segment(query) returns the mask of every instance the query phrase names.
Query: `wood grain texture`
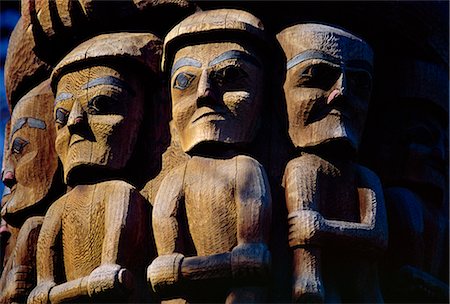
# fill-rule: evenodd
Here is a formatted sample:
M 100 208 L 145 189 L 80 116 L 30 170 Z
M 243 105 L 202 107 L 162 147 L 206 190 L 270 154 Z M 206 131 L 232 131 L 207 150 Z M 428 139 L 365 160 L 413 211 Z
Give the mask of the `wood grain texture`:
M 206 283 L 215 279 L 229 280 L 233 278 L 238 281 L 252 280 L 257 283 L 266 276 L 270 262 L 270 255 L 267 246 L 271 204 L 269 188 L 263 169 L 255 160 L 245 156 L 238 156 L 223 160 L 195 157 L 166 176 L 158 192 L 154 207 L 153 226 L 159 256 L 149 268 L 149 277 L 155 290 L 166 296 L 170 296 L 164 286 L 180 284 L 184 279 Z M 178 295 L 188 291 L 182 286 L 178 290 L 168 289 Z M 200 191 L 208 181 L 214 181 L 207 191 Z M 170 271 L 173 258 L 180 265 Z M 222 286 L 222 295 L 215 295 L 217 299 L 223 298 L 226 287 Z M 180 253 L 187 256 L 181 259 L 173 253 Z M 232 292 L 229 297 L 241 298 L 236 294 Z M 248 281 L 245 285 L 254 285 Z M 187 257 L 194 254 L 198 257 Z
M 181 22 L 166 36 L 164 59 L 171 79 L 170 83 L 172 103 L 173 126 L 179 136 L 181 149 L 194 156 L 167 174 L 160 186 L 154 205 L 153 227 L 159 255 L 148 268 L 148 279 L 157 293 L 164 298 L 172 299 L 179 297 L 192 301 L 223 301 L 232 302 L 265 300 L 264 280 L 269 277 L 270 253 L 267 247 L 271 215 L 270 187 L 263 167 L 252 157 L 241 155 L 235 149 L 250 144 L 256 133 L 263 100 L 264 69 L 261 54 L 257 44 L 245 41 L 235 32 L 240 32 L 257 39 L 263 40 L 263 26 L 257 18 L 245 12 L 234 10 L 217 10 L 192 15 Z M 198 41 L 194 44 L 169 50 L 168 45 L 189 35 L 215 34 L 219 31 L 237 36 L 229 41 Z M 199 293 L 199 287 L 206 285 L 210 290 Z
M 289 227 L 289 244 L 294 251 L 293 256 L 293 300 L 303 302 L 325 302 L 356 301 L 381 302 L 382 298 L 377 271 L 373 261 L 387 247 L 387 222 L 382 188 L 377 176 L 367 169 L 352 162 L 352 154 L 358 149 L 367 112 L 370 93 L 373 52 L 364 41 L 340 29 L 318 24 L 298 24 L 284 30 L 276 36 L 286 55 L 287 61 L 286 65 L 287 73 L 284 86 L 289 122 L 289 135 L 294 145 L 307 151 L 288 163 L 285 170 L 284 181 Z M 354 286 L 350 289 L 337 286 L 341 279 Z M 342 252 L 348 252 L 353 258 L 349 260 Z M 344 276 L 338 269 L 352 273 Z M 329 246 L 340 251 L 333 253 Z M 368 251 L 372 257 L 365 257 Z
M 61 183 L 60 178 L 57 174 L 58 162 L 54 144 L 56 133 L 53 120 L 52 110 L 54 98 L 50 88 L 50 83 L 48 79 L 36 87 L 19 100 L 12 114 L 11 121 L 11 133 L 7 139 L 7 148 L 4 153 L 3 176 L 3 182 L 11 189 L 7 199 L 2 207 L 2 215 L 9 224 L 19 227 L 32 214 L 44 214 L 48 207 L 57 196 L 57 192 L 61 193 Z
M 114 33 L 99 36 L 87 41 L 76 48 L 63 59 L 54 70 L 52 78 L 57 101 L 54 112 L 58 129 L 56 143 L 56 148 L 63 164 L 66 183 L 73 184 L 88 177 L 82 171 L 89 171 L 91 166 L 97 167 L 97 174 L 116 178 L 120 177 L 136 182 L 137 177 L 131 169 L 138 169 L 146 173 L 142 162 L 143 152 L 149 146 L 156 151 L 157 138 L 150 138 L 164 128 L 154 124 L 160 121 L 152 111 L 158 109 L 152 105 L 158 89 L 157 83 L 149 87 L 147 83 L 159 75 L 159 61 L 161 42 L 157 37 L 151 34 Z M 120 42 L 121 48 L 110 47 Z M 97 60 L 93 66 L 91 60 Z M 149 123 L 146 119 L 153 119 Z
M 103 33 L 120 32 L 154 32 L 162 35 L 178 21 L 195 10 L 196 6 L 188 1 L 182 0 L 157 0 L 117 1 L 67 0 L 23 0 L 21 3 L 23 19 L 32 26 L 37 45 L 35 49 L 45 61 L 54 66 L 68 53 L 79 44 L 93 37 Z M 148 22 L 157 18 L 159 22 Z M 165 18 L 159 17 L 165 14 Z
M 41 203 L 55 201 L 35 188 L 45 188 L 50 178 L 40 177 L 51 167 L 37 162 L 44 157 L 27 153 L 33 143 L 22 142 L 24 154 L 12 153 L 9 132 L 6 139 L 2 178 L 8 186 L 2 201 L 8 221 L 0 224 L 0 258 L 5 265 L 0 283 L 0 302 L 24 302 L 29 291 L 36 286 L 29 302 L 246 302 L 381 302 L 379 282 L 386 302 L 448 302 L 448 15 L 448 3 L 341 3 L 288 2 L 149 0 L 97 1 L 91 0 L 22 0 L 22 16 L 14 32 L 6 65 L 7 98 L 16 125 L 25 122 L 13 138 L 28 136 L 29 121 L 20 119 L 35 114 L 31 100 L 25 108 L 20 100 L 55 68 L 52 85 L 57 101 L 54 109 L 46 112 L 59 129 L 58 151 L 64 164 L 69 192 L 59 207 L 51 210 L 46 220 L 42 250 L 46 257 L 40 266 L 46 274 L 37 285 L 33 267 L 26 266 L 36 250 L 35 231 L 26 220 L 33 214 L 43 215 L 45 208 L 35 209 Z M 151 224 L 151 203 L 160 211 Z M 155 259 L 154 226 L 160 255 Z M 40 198 L 25 191 L 45 195 L 40 203 L 31 202 Z M 389 227 L 388 253 L 383 254 Z M 312 19 L 321 24 L 297 24 Z M 163 58 L 161 41 L 156 37 L 165 37 Z M 386 213 L 383 207 L 383 191 L 386 198 Z M 368 128 L 363 128 L 368 113 Z
M 150 211 L 148 202 L 128 183 L 121 181 L 107 181 L 92 185 L 78 185 L 53 204 L 46 215 L 38 243 L 37 262 L 38 284 L 28 299 L 28 303 L 39 303 L 49 301 L 57 303 L 67 300 L 87 300 L 82 296 L 87 296 L 95 300 L 123 301 L 127 299 L 131 301 L 142 301 L 148 294 L 143 287 L 145 283 L 144 267 L 151 259 L 149 246 L 151 235 L 148 225 L 150 221 Z M 55 263 L 53 256 L 62 251 L 64 259 L 64 265 Z M 57 277 L 58 269 L 64 269 L 64 276 L 68 282 L 56 284 L 61 279 Z
M 1 280 L 1 303 L 18 302 L 24 302 L 36 282 L 36 268 L 35 261 L 38 235 L 42 222 L 42 217 L 51 203 L 64 191 L 58 169 L 58 162 L 56 152 L 54 147 L 55 131 L 52 112 L 54 98 L 50 88 L 50 81 L 46 80 L 36 87 L 19 100 L 14 109 L 11 118 L 9 131 L 5 140 L 5 147 L 3 169 L 3 182 L 9 189 L 9 193 L 3 198 L 2 207 L 2 219 L 6 220 L 9 231 L 12 225 L 18 228 L 17 241 L 13 242 L 16 236 L 10 237 L 8 246 L 13 248 L 13 251 L 5 256 L 6 265 Z M 33 217 L 33 215 L 43 215 L 40 217 Z
M 29 217 L 22 226 L 18 235 L 14 250 L 9 257 L 7 264 L 5 268 L 7 271 L 4 272 L 0 281 L 0 287 L 1 291 L 0 298 L 0 303 L 11 303 L 16 302 L 18 303 L 25 302 L 28 295 L 32 289 L 36 284 L 36 247 L 39 232 L 43 221 L 43 217 Z
M 5 86 L 7 103 L 11 112 L 18 100 L 36 86 L 49 77 L 51 71 L 51 67 L 46 61 L 39 57 L 35 50 L 36 48 L 36 43 L 33 31 L 33 26 L 24 17 L 20 18 L 13 31 L 9 40 L 7 57 L 6 57 L 4 70 L 5 76 Z

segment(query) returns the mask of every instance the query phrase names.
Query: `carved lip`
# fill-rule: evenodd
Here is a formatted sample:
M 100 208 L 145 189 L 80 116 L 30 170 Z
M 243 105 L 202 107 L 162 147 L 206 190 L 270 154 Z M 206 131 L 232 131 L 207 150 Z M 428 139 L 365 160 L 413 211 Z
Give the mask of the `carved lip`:
M 198 110 L 197 110 L 194 115 L 192 121 L 192 123 L 198 122 L 197 121 L 207 117 L 214 117 L 220 120 L 224 120 L 225 113 L 221 111 L 219 111 L 209 108 L 202 108 Z

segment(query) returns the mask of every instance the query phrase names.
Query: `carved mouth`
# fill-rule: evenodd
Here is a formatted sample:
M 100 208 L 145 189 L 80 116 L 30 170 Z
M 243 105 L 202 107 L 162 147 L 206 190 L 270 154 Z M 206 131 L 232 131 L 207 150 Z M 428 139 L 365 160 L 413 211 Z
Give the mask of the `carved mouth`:
M 211 119 L 224 120 L 224 113 L 220 111 L 216 111 L 209 108 L 205 109 L 201 109 L 197 111 L 196 112 L 192 121 L 192 123 L 194 123 L 202 119 L 207 117 Z

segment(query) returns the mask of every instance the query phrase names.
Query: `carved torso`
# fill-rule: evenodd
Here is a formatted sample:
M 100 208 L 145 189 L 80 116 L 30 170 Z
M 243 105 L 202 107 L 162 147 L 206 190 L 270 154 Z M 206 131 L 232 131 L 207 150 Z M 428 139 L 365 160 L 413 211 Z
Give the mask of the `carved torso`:
M 101 191 L 102 184 L 97 185 L 81 185 L 76 187 L 60 200 L 64 210 L 62 216 L 62 241 L 64 249 L 64 263 L 67 280 L 73 280 L 90 274 L 101 262 L 101 250 L 104 237 L 104 221 L 105 205 L 108 201 L 109 193 Z
M 187 163 L 184 183 L 183 188 L 186 210 L 189 226 L 189 231 L 192 237 L 198 255 L 208 255 L 230 251 L 237 244 L 236 233 L 236 227 L 237 207 L 235 202 L 234 193 L 237 167 L 240 156 L 224 160 L 199 157 L 194 157 Z

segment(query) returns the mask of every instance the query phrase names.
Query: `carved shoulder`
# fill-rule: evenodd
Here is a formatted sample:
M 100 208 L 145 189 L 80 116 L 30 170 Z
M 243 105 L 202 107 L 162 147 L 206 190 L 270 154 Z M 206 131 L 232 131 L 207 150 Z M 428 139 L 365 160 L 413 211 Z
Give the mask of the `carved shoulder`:
M 246 192 L 246 191 L 257 192 L 261 195 L 270 197 L 270 188 L 265 170 L 263 166 L 256 160 L 248 156 L 240 155 L 235 158 L 236 162 L 236 187 L 238 190 Z
M 165 217 L 170 216 L 173 211 L 176 207 L 178 200 L 182 197 L 183 193 L 183 185 L 185 172 L 187 163 L 176 168 L 166 175 L 161 184 L 156 195 L 154 206 L 154 213 L 153 218 Z
M 263 166 L 253 158 L 245 156 L 239 156 L 235 158 L 236 160 L 236 199 L 238 214 L 238 243 L 266 242 L 268 238 L 269 230 L 271 219 L 271 197 L 270 186 Z
M 318 171 L 326 171 L 331 165 L 329 162 L 318 156 L 313 154 L 304 154 L 300 156 L 289 161 L 285 169 L 283 181 L 291 175 L 302 176 L 307 176 L 316 175 Z

